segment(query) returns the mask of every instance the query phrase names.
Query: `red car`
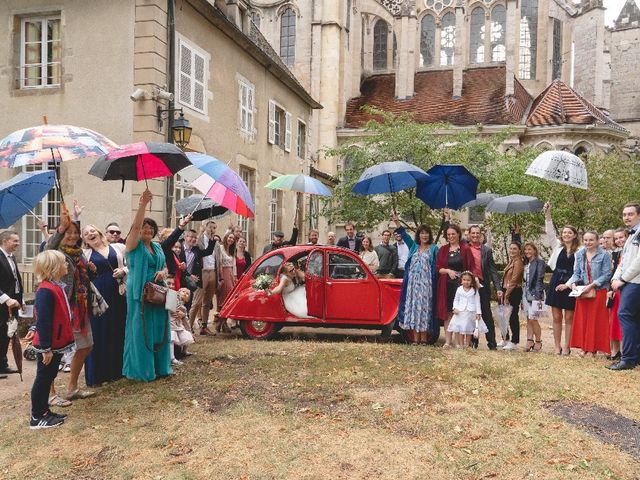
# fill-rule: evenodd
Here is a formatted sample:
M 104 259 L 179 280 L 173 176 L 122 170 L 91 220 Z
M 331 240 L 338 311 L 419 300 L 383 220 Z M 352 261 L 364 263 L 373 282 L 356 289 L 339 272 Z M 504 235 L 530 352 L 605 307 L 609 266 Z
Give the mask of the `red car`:
M 282 327 L 289 326 L 372 329 L 379 329 L 388 338 L 395 326 L 402 279 L 378 279 L 354 252 L 338 247 L 310 245 L 287 247 L 272 251 L 259 258 L 242 277 L 227 298 L 220 312 L 220 318 L 237 320 L 244 337 L 260 339 L 271 339 Z M 304 271 L 307 308 L 309 318 L 295 317 L 285 309 L 282 295 L 267 295 L 265 291 L 255 290 L 252 285 L 259 275 L 268 274 L 274 277 L 271 289 L 278 284 L 284 262 L 292 262 Z

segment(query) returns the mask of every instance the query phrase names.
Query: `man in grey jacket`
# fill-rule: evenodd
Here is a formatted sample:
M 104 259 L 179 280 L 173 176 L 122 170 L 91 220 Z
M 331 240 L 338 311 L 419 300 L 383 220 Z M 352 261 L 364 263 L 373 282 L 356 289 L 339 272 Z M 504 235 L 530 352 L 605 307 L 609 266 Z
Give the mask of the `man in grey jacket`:
M 624 205 L 623 212 L 623 222 L 629 230 L 629 236 L 623 248 L 621 261 L 612 278 L 611 285 L 614 291 L 620 291 L 620 300 L 618 316 L 622 330 L 622 345 L 621 360 L 607 367 L 614 371 L 632 369 L 640 363 L 640 204 L 636 203 Z
M 398 266 L 398 256 L 396 247 L 390 244 L 391 232 L 388 230 L 384 230 L 381 236 L 383 241 L 373 249 L 376 251 L 379 261 L 379 266 L 375 276 L 381 278 L 394 278 L 394 273 Z
M 493 257 L 492 249 L 486 245 L 482 243 L 483 236 L 480 226 L 474 225 L 469 228 L 470 245 L 476 267 L 474 273 L 478 278 L 482 286 L 479 290 L 482 317 L 489 331 L 485 334 L 489 350 L 496 350 L 497 347 L 494 322 L 491 310 L 491 288 L 490 283 L 493 283 L 499 299 L 502 297 L 501 283 Z M 474 339 L 474 347 L 477 347 L 477 339 Z

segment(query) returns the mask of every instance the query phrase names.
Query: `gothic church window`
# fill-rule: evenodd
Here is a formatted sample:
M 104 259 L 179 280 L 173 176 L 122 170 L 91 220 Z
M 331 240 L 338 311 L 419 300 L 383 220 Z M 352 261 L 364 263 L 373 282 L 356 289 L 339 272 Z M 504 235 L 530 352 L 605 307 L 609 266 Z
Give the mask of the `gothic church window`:
M 454 59 L 455 40 L 456 34 L 455 15 L 449 11 L 442 17 L 441 26 L 441 32 L 440 39 L 441 47 L 440 64 L 443 66 L 453 65 Z
M 425 15 L 421 21 L 421 29 L 420 48 L 421 60 L 420 62 L 421 66 L 431 66 L 434 64 L 435 48 L 435 39 L 436 29 L 435 18 L 431 15 Z
M 296 12 L 291 8 L 286 8 L 281 15 L 280 36 L 280 56 L 286 65 L 290 66 L 294 64 L 295 60 L 296 19 Z
M 387 23 L 383 20 L 378 20 L 374 26 L 373 61 L 373 66 L 374 70 L 386 70 L 387 66 L 387 52 L 388 30 Z
M 537 34 L 538 12 L 538 7 L 537 0 L 521 0 L 521 7 L 519 57 L 519 77 L 522 79 L 535 79 L 536 75 Z
M 470 21 L 470 42 L 469 61 L 471 64 L 484 63 L 484 45 L 485 13 L 483 8 L 477 7 L 472 11 Z
M 505 61 L 506 57 L 505 36 L 506 38 L 506 8 L 502 5 L 496 5 L 491 12 L 491 62 L 501 62 Z
M 552 80 L 560 79 L 562 71 L 562 23 L 559 19 L 553 18 L 553 42 L 552 65 Z

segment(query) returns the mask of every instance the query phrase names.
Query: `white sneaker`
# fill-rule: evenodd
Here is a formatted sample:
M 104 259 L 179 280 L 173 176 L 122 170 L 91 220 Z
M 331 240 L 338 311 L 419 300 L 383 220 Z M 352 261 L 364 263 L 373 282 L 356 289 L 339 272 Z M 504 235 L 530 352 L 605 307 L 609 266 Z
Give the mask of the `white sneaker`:
M 179 360 L 176 359 L 172 359 L 171 362 L 172 365 L 183 365 L 183 362 Z
M 507 341 L 505 345 L 501 348 L 504 350 L 508 350 L 513 351 L 518 349 L 518 345 L 511 342 L 512 341 Z
M 498 349 L 499 348 L 503 348 L 508 343 L 511 343 L 503 339 L 502 341 L 497 344 Z

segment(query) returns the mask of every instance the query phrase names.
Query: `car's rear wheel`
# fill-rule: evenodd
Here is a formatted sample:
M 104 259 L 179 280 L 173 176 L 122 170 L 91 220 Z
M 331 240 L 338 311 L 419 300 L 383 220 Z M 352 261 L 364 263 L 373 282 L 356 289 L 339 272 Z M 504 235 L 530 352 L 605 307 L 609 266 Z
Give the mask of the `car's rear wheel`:
M 387 342 L 391 340 L 391 335 L 392 337 L 393 330 L 398 328 L 397 323 L 397 319 L 394 319 L 393 321 L 388 324 L 383 326 L 381 330 L 381 337 L 382 341 Z
M 272 322 L 242 320 L 239 323 L 241 331 L 244 337 L 253 339 L 266 340 L 272 339 L 277 333 L 278 329 L 276 324 Z

